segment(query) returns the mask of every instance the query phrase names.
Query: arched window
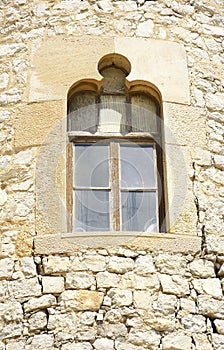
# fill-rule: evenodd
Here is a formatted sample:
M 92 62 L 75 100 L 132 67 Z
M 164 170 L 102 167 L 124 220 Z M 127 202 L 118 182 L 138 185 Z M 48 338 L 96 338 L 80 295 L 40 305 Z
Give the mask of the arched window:
M 83 80 L 76 83 L 70 90 L 68 96 L 68 133 L 70 144 L 68 178 L 68 204 L 71 213 L 70 224 L 73 232 L 83 231 L 87 232 L 96 231 L 121 231 L 154 232 L 164 231 L 165 227 L 164 202 L 162 139 L 161 99 L 159 91 L 149 83 L 141 81 L 134 81 L 130 82 L 125 78 L 130 72 L 131 66 L 128 60 L 120 55 L 112 54 L 103 57 L 98 64 L 99 73 L 104 77 L 101 81 L 93 80 Z

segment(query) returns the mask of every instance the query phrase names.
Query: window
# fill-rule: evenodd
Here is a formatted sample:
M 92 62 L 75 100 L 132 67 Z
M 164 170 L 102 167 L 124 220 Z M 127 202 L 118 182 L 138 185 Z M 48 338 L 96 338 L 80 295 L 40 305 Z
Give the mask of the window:
M 68 204 L 71 215 L 69 222 L 73 232 L 115 231 L 157 232 L 165 229 L 164 216 L 164 200 L 161 134 L 160 99 L 159 93 L 144 81 L 127 82 L 126 77 L 130 71 L 130 62 L 121 55 L 107 55 L 99 63 L 99 71 L 103 77 L 102 81 L 90 80 L 83 80 L 74 85 L 70 91 L 68 101 L 68 134 L 70 143 L 69 147 L 68 174 Z

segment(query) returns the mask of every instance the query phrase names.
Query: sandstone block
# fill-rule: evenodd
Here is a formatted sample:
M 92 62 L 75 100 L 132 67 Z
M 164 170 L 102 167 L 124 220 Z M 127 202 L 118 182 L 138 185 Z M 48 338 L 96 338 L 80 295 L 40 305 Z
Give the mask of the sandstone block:
M 73 310 L 82 311 L 86 310 L 95 311 L 99 310 L 103 300 L 103 296 L 102 293 L 100 293 L 93 291 L 81 290 L 79 291 L 64 291 L 60 296 L 60 298 L 61 304 L 65 306 L 65 308 Z

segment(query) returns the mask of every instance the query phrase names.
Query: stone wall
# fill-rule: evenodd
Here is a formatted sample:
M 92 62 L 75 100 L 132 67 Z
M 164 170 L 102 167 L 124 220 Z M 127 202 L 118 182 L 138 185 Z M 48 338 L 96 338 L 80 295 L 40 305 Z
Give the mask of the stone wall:
M 0 281 L 0 350 L 56 349 L 61 350 L 141 350 L 145 349 L 182 350 L 224 350 L 224 307 L 222 286 L 224 254 L 223 230 L 224 226 L 224 180 L 223 111 L 224 107 L 223 90 L 224 37 L 223 18 L 223 5 L 221 0 L 161 1 L 103 1 L 88 0 L 54 1 L 0 0 L 1 41 L 0 52 L 1 65 L 0 70 L 0 145 L 1 149 L 0 166 L 0 224 L 1 240 Z M 189 191 L 194 199 L 193 209 L 200 243 L 189 249 L 187 243 L 180 249 L 169 249 L 164 245 L 158 249 L 155 244 L 150 250 L 150 238 L 147 244 L 129 246 L 125 245 L 95 249 L 75 246 L 72 252 L 55 252 L 50 255 L 33 250 L 33 243 L 37 228 L 35 173 L 36 155 L 42 145 L 47 132 L 64 113 L 63 104 L 58 104 L 56 88 L 55 99 L 47 97 L 41 105 L 32 99 L 31 78 L 36 79 L 32 54 L 34 46 L 38 52 L 39 40 L 80 37 L 85 35 L 98 37 L 132 37 L 174 42 L 183 45 L 186 53 L 190 93 L 190 100 L 183 106 L 180 102 L 173 105 L 167 105 L 174 131 L 177 117 L 185 117 L 176 133 L 186 135 L 178 140 L 180 145 L 188 148 L 189 166 L 187 174 Z M 201 127 L 194 120 L 200 121 L 206 137 L 202 144 L 198 140 L 201 136 L 190 139 Z M 48 109 L 55 110 L 55 120 L 46 113 Z M 76 81 L 71 72 L 71 83 Z M 42 55 L 50 56 L 48 50 Z M 187 224 L 182 224 L 184 233 Z M 107 39 L 108 47 L 112 43 Z M 54 69 L 49 65 L 49 71 Z

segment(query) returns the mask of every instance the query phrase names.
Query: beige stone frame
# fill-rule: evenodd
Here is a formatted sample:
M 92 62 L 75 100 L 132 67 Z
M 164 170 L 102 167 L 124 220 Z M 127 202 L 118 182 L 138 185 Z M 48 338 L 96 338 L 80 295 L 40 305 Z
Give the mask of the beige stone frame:
M 169 207 L 175 187 L 180 194 L 183 186 L 177 175 L 179 171 L 178 167 L 172 172 L 172 164 L 178 164 L 176 150 L 181 150 L 185 159 L 187 174 L 187 194 L 180 213 L 173 223 L 170 230 L 172 234 L 196 235 L 197 214 L 192 189 L 192 184 L 188 176 L 192 171 L 191 148 L 196 147 L 205 148 L 206 136 L 205 119 L 201 110 L 190 105 L 190 94 L 186 54 L 183 45 L 168 41 L 149 39 L 124 37 L 120 38 L 88 36 L 59 36 L 48 38 L 41 38 L 34 41 L 31 48 L 31 67 L 29 73 L 29 81 L 25 95 L 27 102 L 15 109 L 15 148 L 22 149 L 33 146 L 36 151 L 38 161 L 40 152 L 46 150 L 52 140 L 48 136 L 55 124 L 59 122 L 60 126 L 57 130 L 57 140 L 60 140 L 61 156 L 57 169 L 59 171 L 54 178 L 53 184 L 63 201 L 66 202 L 66 163 L 64 157 L 66 153 L 66 114 L 67 94 L 70 88 L 76 81 L 80 81 L 88 77 L 93 80 L 101 80 L 97 67 L 100 58 L 108 54 L 117 53 L 126 56 L 131 63 L 132 68 L 127 80 L 134 81 L 139 80 L 149 81 L 160 89 L 162 97 L 164 120 L 175 137 L 177 143 L 173 143 L 169 133 L 165 133 L 167 181 L 167 202 Z M 39 204 L 39 198 L 43 197 L 43 191 L 40 180 L 36 179 L 36 214 L 35 229 L 39 238 L 40 235 L 46 235 L 46 243 L 49 238 L 47 234 L 67 232 L 64 205 L 58 204 L 58 198 L 50 193 L 46 201 L 47 220 L 45 214 Z M 53 146 L 52 151 L 47 153 L 48 160 L 54 156 Z M 48 180 L 49 174 L 44 176 Z M 174 215 L 177 210 L 174 206 Z

